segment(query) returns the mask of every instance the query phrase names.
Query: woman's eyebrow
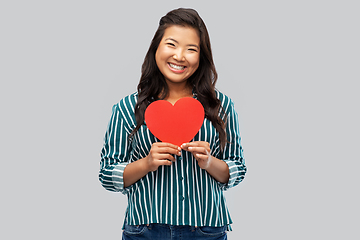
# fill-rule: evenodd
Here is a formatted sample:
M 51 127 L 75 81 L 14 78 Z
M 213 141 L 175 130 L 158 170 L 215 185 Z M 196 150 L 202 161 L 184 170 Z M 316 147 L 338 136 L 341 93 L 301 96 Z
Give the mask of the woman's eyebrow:
M 190 44 L 186 46 L 195 47 L 198 49 L 200 49 L 198 45 L 194 44 Z
M 169 37 L 170 38 L 166 38 L 165 41 L 169 40 L 173 41 L 178 44 L 180 43 L 178 41 L 174 39 Z M 186 46 L 190 46 L 195 47 L 199 49 L 199 46 L 195 44 L 189 44 Z
M 174 39 L 169 37 L 170 38 L 166 38 L 165 41 L 168 40 L 174 41 L 174 42 L 178 43 L 178 41 Z

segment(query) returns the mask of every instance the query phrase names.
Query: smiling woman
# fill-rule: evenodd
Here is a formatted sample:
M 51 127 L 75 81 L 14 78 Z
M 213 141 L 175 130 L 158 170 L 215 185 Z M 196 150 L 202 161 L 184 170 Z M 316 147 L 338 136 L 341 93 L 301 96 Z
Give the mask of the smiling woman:
M 227 239 L 227 231 L 232 223 L 223 192 L 224 191 L 239 184 L 245 176 L 246 170 L 240 138 L 237 114 L 230 98 L 215 89 L 217 75 L 213 61 L 208 32 L 203 21 L 195 10 L 179 8 L 168 13 L 161 19 L 142 66 L 142 72 L 137 92 L 125 97 L 118 103 L 114 105 L 112 114 L 101 153 L 101 160 L 99 178 L 104 188 L 111 191 L 122 192 L 128 196 L 128 204 L 124 225 L 123 239 L 171 239 L 175 235 L 180 235 L 188 239 Z M 167 142 L 161 142 L 149 129 L 144 120 L 144 115 L 147 108 L 151 109 L 150 104 L 158 100 L 168 101 L 173 104 L 186 97 L 190 97 L 200 104 L 204 118 L 200 120 L 201 127 L 190 142 L 177 145 Z M 179 118 L 177 113 L 160 120 Z M 160 114 L 171 114 L 171 111 L 165 111 Z

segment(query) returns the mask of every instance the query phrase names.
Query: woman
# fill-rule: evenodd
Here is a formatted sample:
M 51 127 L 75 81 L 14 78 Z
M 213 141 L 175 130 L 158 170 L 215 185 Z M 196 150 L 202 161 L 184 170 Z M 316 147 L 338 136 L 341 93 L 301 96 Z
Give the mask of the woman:
M 129 199 L 124 224 L 123 239 L 170 239 L 174 236 L 180 236 L 186 239 L 226 239 L 226 233 L 232 222 L 226 204 L 223 191 L 236 185 L 243 180 L 246 170 L 240 139 L 237 115 L 232 100 L 215 89 L 217 75 L 213 61 L 209 37 L 205 24 L 195 10 L 179 8 L 170 12 L 161 19 L 142 66 L 142 73 L 137 92 L 126 97 L 113 106 L 113 111 L 105 138 L 105 142 L 101 152 L 101 162 L 99 178 L 106 190 L 123 192 Z M 192 97 L 201 102 L 205 111 L 205 117 L 202 127 L 192 141 L 178 146 L 158 140 L 148 129 L 144 120 L 144 114 L 148 105 L 157 100 L 166 100 L 173 104 L 183 97 Z

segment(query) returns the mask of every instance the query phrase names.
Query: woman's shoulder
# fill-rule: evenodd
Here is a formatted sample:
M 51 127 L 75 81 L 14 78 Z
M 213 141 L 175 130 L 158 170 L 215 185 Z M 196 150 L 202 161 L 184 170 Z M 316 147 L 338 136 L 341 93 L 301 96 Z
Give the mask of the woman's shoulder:
M 123 119 L 124 121 L 125 126 L 128 131 L 131 132 L 132 130 L 136 125 L 135 115 L 134 111 L 137 100 L 138 95 L 137 92 L 136 92 L 122 98 L 119 102 L 113 105 L 113 114 L 119 118 Z
M 138 94 L 139 93 L 135 92 L 131 94 L 124 97 L 116 104 L 120 109 L 125 108 L 130 108 L 134 109 L 136 102 L 137 102 Z
M 218 90 L 215 90 L 216 96 L 220 101 L 222 106 L 225 110 L 225 111 L 230 108 L 228 107 L 233 105 L 233 102 L 231 98 L 225 94 Z
M 122 98 L 118 103 L 114 104 L 113 108 L 116 110 L 120 111 L 123 115 L 133 115 L 138 96 L 138 94 L 139 93 L 135 92 Z

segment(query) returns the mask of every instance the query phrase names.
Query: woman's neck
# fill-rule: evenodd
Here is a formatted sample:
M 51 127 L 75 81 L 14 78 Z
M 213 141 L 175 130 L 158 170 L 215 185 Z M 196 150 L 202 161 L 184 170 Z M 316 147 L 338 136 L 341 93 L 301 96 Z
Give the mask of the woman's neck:
M 185 84 L 181 86 L 180 84 L 176 84 L 172 85 L 168 84 L 168 93 L 164 100 L 166 100 L 173 104 L 173 105 L 180 99 L 186 97 L 192 97 L 193 95 L 193 90 L 190 84 Z

